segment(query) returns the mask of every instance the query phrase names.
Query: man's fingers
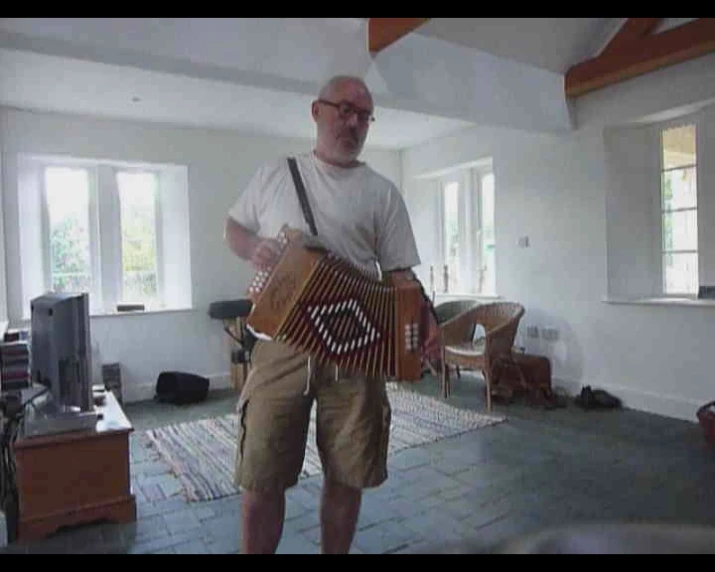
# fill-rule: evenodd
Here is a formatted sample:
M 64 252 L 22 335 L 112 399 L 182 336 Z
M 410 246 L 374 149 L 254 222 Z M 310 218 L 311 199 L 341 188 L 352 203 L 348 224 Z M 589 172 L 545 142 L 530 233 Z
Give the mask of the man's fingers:
M 257 269 L 261 270 L 271 266 L 279 259 L 281 251 L 280 243 L 273 239 L 264 239 L 255 248 L 252 258 L 252 262 Z
M 277 257 L 281 253 L 281 248 L 280 244 L 277 240 L 273 239 L 267 239 L 262 242 L 262 246 L 266 248 Z

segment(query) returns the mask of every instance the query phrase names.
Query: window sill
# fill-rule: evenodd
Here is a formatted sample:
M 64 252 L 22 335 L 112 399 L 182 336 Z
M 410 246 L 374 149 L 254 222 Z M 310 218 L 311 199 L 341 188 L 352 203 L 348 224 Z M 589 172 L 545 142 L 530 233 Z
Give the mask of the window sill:
M 198 309 L 189 307 L 187 308 L 181 308 L 139 311 L 119 312 L 108 312 L 90 313 L 90 319 L 97 318 L 115 318 L 141 316 L 152 315 L 176 313 L 194 312 Z M 28 327 L 30 324 L 30 318 L 28 317 L 22 320 L 23 327 Z
M 169 309 L 147 310 L 143 310 L 120 312 L 106 312 L 90 313 L 90 318 L 110 318 L 119 317 L 136 316 L 149 315 L 173 313 L 193 312 L 197 309 L 188 307 L 189 308 L 175 308 Z
M 496 295 L 486 295 L 475 293 L 450 293 L 438 292 L 434 294 L 435 299 L 443 299 L 447 298 L 458 299 L 467 299 L 490 300 L 501 300 L 503 297 Z
M 680 297 L 666 298 L 668 297 L 649 297 L 645 298 L 605 298 L 603 302 L 609 304 L 637 305 L 654 306 L 670 306 L 693 307 L 715 307 L 715 299 L 703 299 Z

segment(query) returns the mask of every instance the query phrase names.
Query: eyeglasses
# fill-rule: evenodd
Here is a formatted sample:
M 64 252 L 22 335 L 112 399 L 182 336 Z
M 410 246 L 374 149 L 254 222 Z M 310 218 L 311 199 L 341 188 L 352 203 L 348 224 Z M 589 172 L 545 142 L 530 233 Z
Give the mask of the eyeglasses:
M 343 121 L 348 121 L 354 113 L 357 117 L 359 122 L 365 124 L 369 122 L 374 122 L 375 119 L 371 112 L 363 109 L 361 109 L 348 102 L 343 101 L 336 103 L 318 98 L 318 102 L 336 108 L 339 116 Z

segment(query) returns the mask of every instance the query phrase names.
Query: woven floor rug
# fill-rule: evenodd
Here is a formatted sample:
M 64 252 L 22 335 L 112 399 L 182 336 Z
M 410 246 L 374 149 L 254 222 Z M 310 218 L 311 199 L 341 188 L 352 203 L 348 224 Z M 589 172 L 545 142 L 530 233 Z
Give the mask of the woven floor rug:
M 236 454 L 237 414 L 229 414 L 224 416 L 172 425 L 146 431 L 145 435 L 150 447 L 154 448 L 167 463 L 183 485 L 185 495 L 189 501 L 206 501 L 239 493 L 233 481 Z M 413 391 L 390 385 L 388 392 L 392 410 L 392 419 L 388 455 L 413 447 L 429 443 L 499 423 L 505 420 L 504 416 L 488 415 L 469 410 L 457 408 L 437 399 L 419 394 Z M 322 473 L 315 442 L 315 421 L 313 408 L 304 464 L 301 479 Z

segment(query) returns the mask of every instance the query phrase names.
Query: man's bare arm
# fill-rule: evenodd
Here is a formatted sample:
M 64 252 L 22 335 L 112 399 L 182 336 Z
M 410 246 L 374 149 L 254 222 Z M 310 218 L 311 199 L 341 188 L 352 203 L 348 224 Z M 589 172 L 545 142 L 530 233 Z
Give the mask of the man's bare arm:
M 396 286 L 404 285 L 417 280 L 417 279 L 412 270 L 408 269 L 401 270 L 397 270 L 389 271 L 385 273 L 385 281 L 389 284 Z
M 252 231 L 243 226 L 230 217 L 227 217 L 224 232 L 224 239 L 231 251 L 241 258 L 251 262 L 255 268 L 259 269 L 271 266 L 278 260 L 280 249 L 279 243 L 275 239 L 267 238 L 262 238 Z

